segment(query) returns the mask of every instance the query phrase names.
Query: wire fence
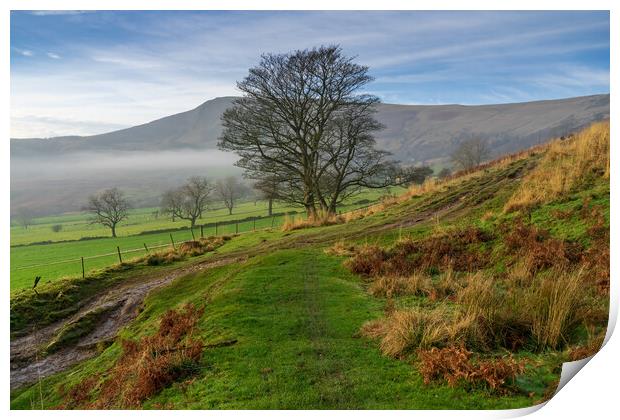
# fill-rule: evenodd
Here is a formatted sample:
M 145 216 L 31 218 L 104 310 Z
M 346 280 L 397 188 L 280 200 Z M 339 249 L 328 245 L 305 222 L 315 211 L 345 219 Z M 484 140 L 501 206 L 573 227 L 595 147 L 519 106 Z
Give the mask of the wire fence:
M 151 232 L 150 236 L 159 236 L 158 242 L 149 244 L 145 240 L 140 247 L 136 247 L 135 240 L 140 236 L 148 236 L 150 235 L 138 235 L 134 237 L 117 238 L 115 249 L 109 252 L 93 255 L 77 256 L 57 261 L 48 261 L 15 267 L 11 266 L 11 277 L 20 277 L 23 282 L 30 278 L 43 274 L 59 276 L 76 275 L 84 277 L 94 270 L 104 268 L 117 263 L 123 263 L 123 256 L 140 253 L 147 255 L 155 250 L 163 248 L 175 248 L 184 243 L 211 236 L 237 235 L 282 228 L 287 218 L 307 217 L 306 212 L 289 212 L 265 216 L 254 216 L 236 220 L 206 223 L 190 228 Z M 381 204 L 382 200 L 340 213 L 342 215 L 367 209 Z M 133 238 L 132 248 L 122 248 L 122 241 L 128 238 Z M 162 235 L 168 234 L 166 240 L 162 240 Z M 63 266 L 69 268 L 64 270 Z

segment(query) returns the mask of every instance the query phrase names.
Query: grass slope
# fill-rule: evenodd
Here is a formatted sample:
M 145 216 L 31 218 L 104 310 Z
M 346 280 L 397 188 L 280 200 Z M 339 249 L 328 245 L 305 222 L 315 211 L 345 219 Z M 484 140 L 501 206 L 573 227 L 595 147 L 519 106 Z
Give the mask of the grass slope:
M 206 303 L 206 310 L 199 324 L 199 336 L 207 343 L 231 339 L 239 340 L 234 346 L 206 350 L 197 377 L 174 385 L 146 403 L 144 408 L 281 408 L 495 408 L 521 407 L 530 404 L 531 399 L 523 395 L 500 399 L 482 390 L 469 391 L 445 386 L 434 387 L 431 392 L 421 392 L 422 379 L 408 364 L 382 357 L 374 345 L 356 334 L 362 322 L 381 314 L 381 303 L 369 297 L 360 286 L 356 278 L 343 269 L 338 259 L 326 255 L 319 249 L 281 251 L 254 259 L 243 266 L 219 268 L 206 273 L 183 278 L 170 287 L 151 296 L 138 319 L 122 334 L 132 338 L 152 331 L 165 310 L 190 302 L 201 305 Z M 120 352 L 118 344 L 114 344 L 95 359 L 83 364 L 69 372 L 44 380 L 42 385 L 44 406 L 50 407 L 62 402 L 57 392 L 58 383 L 73 383 L 98 373 L 113 362 Z M 13 394 L 11 408 L 16 409 L 31 409 L 31 401 L 38 403 L 38 386 Z
M 415 352 L 394 358 L 383 355 L 376 341 L 360 334 L 361 325 L 392 313 L 395 309 L 426 308 L 452 304 L 448 299 L 438 301 L 425 296 L 405 295 L 394 298 L 371 295 L 369 280 L 352 274 L 343 264 L 347 257 L 324 253 L 328 246 L 343 240 L 352 245 L 389 247 L 400 239 L 421 240 L 453 230 L 474 227 L 493 233 L 493 239 L 483 244 L 473 244 L 467 249 L 490 255 L 484 272 L 501 279 L 508 273 L 514 256 L 505 254 L 502 230 L 524 216 L 536 227 L 547 229 L 553 238 L 572 241 L 586 248 L 592 245 L 590 211 L 594 206 L 602 210 L 603 228 L 609 228 L 609 179 L 603 176 L 584 177 L 580 185 L 528 207 L 524 213 L 504 212 L 505 206 L 540 167 L 540 151 L 512 158 L 443 184 L 416 189 L 374 214 L 365 214 L 345 224 L 288 232 L 265 232 L 233 238 L 213 254 L 189 261 L 242 255 L 248 258 L 245 263 L 223 266 L 179 278 L 171 285 L 150 293 L 139 316 L 121 331 L 121 337 L 132 339 L 153 334 L 167 309 L 178 308 L 189 302 L 206 309 L 196 327 L 195 335 L 207 345 L 237 339 L 234 345 L 204 350 L 197 370 L 191 376 L 163 388 L 141 404 L 143 408 L 471 408 L 513 408 L 529 406 L 548 397 L 559 377 L 561 362 L 568 360 L 570 348 L 542 349 L 526 346 L 512 353 L 526 365 L 525 373 L 519 375 L 506 396 L 482 386 L 449 386 L 441 381 L 425 385 L 416 365 Z M 36 384 L 11 392 L 11 408 L 18 409 L 53 407 L 63 403 L 63 390 L 68 390 L 90 377 L 103 382 L 122 353 L 119 339 L 94 358 Z M 571 344 L 588 343 L 590 332 L 580 327 L 571 332 Z M 148 267 L 127 268 L 125 279 L 148 272 Z M 606 302 L 603 294 L 593 302 L 601 316 Z M 27 297 L 20 298 L 32 303 L 32 312 L 45 309 Z M 113 278 L 103 277 L 110 284 L 123 280 L 122 273 Z M 51 283 L 49 295 L 65 290 Z M 433 273 L 434 283 L 444 277 L 444 272 Z M 96 392 L 85 396 L 85 402 L 96 398 Z M 481 356 L 497 356 L 506 349 Z M 15 313 L 16 322 L 23 315 Z

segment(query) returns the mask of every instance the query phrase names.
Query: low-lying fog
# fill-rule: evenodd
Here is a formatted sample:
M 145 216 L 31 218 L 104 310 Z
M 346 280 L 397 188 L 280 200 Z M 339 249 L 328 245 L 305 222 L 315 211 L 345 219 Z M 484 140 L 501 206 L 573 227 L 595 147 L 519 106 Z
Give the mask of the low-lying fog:
M 79 210 L 85 203 L 89 195 L 106 188 L 117 187 L 125 191 L 135 207 L 158 206 L 161 193 L 167 189 L 177 186 L 190 176 L 196 175 L 205 176 L 213 180 L 230 175 L 241 175 L 241 170 L 233 165 L 237 158 L 234 154 L 213 149 L 197 150 L 186 150 L 154 151 L 143 152 L 139 151 L 113 153 L 105 152 L 81 152 L 64 155 L 20 157 L 11 157 L 11 214 L 20 208 L 28 208 L 33 214 L 40 215 L 56 214 L 62 212 Z

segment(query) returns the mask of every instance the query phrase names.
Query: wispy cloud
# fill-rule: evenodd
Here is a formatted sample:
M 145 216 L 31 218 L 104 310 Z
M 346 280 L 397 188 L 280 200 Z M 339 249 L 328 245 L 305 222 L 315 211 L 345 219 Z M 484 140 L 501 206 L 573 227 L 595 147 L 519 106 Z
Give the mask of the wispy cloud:
M 17 52 L 19 54 L 25 57 L 31 57 L 35 54 L 30 50 L 17 48 L 13 48 L 13 50 Z
M 82 11 L 60 10 L 49 10 L 47 11 L 33 11 L 29 12 L 33 15 L 38 16 L 49 16 L 70 15 L 75 15 L 87 13 L 93 13 L 90 11 Z
M 355 55 L 357 61 L 368 66 L 376 79 L 367 89 L 387 102 L 406 103 L 481 103 L 521 101 L 582 95 L 609 90 L 609 13 L 578 12 L 111 12 L 45 11 L 12 15 L 11 23 L 12 41 L 15 45 L 11 66 L 12 136 L 18 137 L 57 134 L 93 134 L 119 126 L 130 126 L 189 109 L 213 97 L 238 94 L 235 85 L 265 52 L 283 52 L 325 44 L 340 44 L 347 55 Z M 76 121 L 56 122 L 39 120 L 30 125 L 26 121 L 36 115 L 62 119 L 71 114 Z

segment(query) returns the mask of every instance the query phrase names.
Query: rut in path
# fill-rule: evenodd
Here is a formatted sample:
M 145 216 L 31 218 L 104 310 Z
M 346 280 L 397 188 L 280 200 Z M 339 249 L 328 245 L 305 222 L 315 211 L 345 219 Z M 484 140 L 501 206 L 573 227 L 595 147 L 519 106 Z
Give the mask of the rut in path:
M 225 258 L 219 260 L 205 262 L 184 267 L 153 278 L 142 278 L 138 281 L 124 283 L 106 290 L 88 301 L 82 307 L 75 315 L 52 324 L 30 334 L 13 340 L 10 345 L 11 368 L 10 373 L 10 389 L 15 389 L 64 370 L 96 354 L 97 344 L 114 339 L 121 328 L 135 318 L 142 303 L 150 291 L 169 284 L 177 278 L 190 273 L 228 264 L 242 260 L 242 258 Z M 104 321 L 95 326 L 94 330 L 80 339 L 76 344 L 42 358 L 37 357 L 38 352 L 52 340 L 64 325 L 77 321 L 91 312 L 105 309 L 108 313 Z

